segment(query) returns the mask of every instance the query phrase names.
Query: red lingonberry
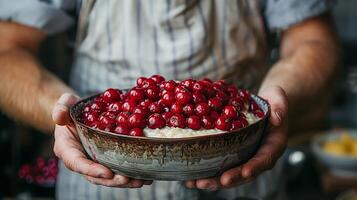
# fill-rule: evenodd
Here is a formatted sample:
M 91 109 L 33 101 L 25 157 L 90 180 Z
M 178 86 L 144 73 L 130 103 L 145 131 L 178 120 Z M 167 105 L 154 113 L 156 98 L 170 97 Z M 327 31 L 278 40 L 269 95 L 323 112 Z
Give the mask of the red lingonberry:
M 198 116 L 202 116 L 207 115 L 210 113 L 210 108 L 208 104 L 204 102 L 199 102 L 201 103 L 196 104 L 195 111 Z
M 145 93 L 147 97 L 148 98 L 154 100 L 156 100 L 160 98 L 159 93 L 160 95 L 160 90 L 158 86 L 150 86 L 145 89 Z
M 188 104 L 184 106 L 183 109 L 183 113 L 187 116 L 193 115 L 195 111 L 195 107 L 191 104 Z
M 212 98 L 208 100 L 208 104 L 212 109 L 217 111 L 222 109 L 222 100 L 216 97 L 215 97 L 213 98 Z
M 201 127 L 201 121 L 200 117 L 199 117 L 195 115 L 192 115 L 188 117 L 187 120 L 187 127 L 192 129 L 195 130 L 199 130 Z
M 136 80 L 137 86 L 142 87 L 143 83 L 147 78 L 145 77 L 141 77 L 137 78 L 137 82 Z
M 219 116 L 221 117 L 218 117 L 215 123 L 216 128 L 220 130 L 227 131 L 231 129 L 231 123 L 230 119 L 223 116 Z
M 144 136 L 144 133 L 142 129 L 138 128 L 134 128 L 130 130 L 129 135 L 133 136 L 137 136 L 141 137 Z
M 202 122 L 203 128 L 207 129 L 211 129 L 215 128 L 215 118 L 214 120 L 211 116 L 205 115 L 207 116 L 202 116 Z
M 114 102 L 110 104 L 109 103 L 108 110 L 110 112 L 112 112 L 116 114 L 121 111 L 122 105 L 123 103 L 119 101 L 115 101 L 117 102 Z
M 175 95 L 175 100 L 176 98 L 177 102 L 183 104 L 181 105 L 185 105 L 189 103 L 192 99 L 192 94 L 189 92 L 177 92 Z
M 167 81 L 166 81 L 162 83 L 164 89 L 168 91 L 174 92 L 175 89 L 177 84 L 175 81 L 171 80 Z
M 163 116 L 157 113 L 153 113 L 155 114 L 151 114 L 148 119 L 148 127 L 152 129 L 161 128 L 162 128 L 166 125 L 166 121 L 163 117 Z
M 167 106 L 171 106 L 175 101 L 175 97 L 174 93 L 170 92 L 167 92 L 162 98 L 162 102 Z
M 184 116 L 180 114 L 173 114 L 170 118 L 168 122 L 168 126 L 171 127 L 185 128 L 186 126 L 186 120 Z
M 125 102 L 122 104 L 122 111 L 127 112 L 132 112 L 133 110 L 136 106 L 136 105 L 135 101 L 130 100 Z
M 130 98 L 130 100 L 138 102 L 139 101 L 143 101 L 145 98 L 145 93 L 143 89 L 139 88 L 135 88 L 131 89 L 128 93 L 128 97 Z
M 225 106 L 222 112 L 222 116 L 223 115 L 228 118 L 231 119 L 236 119 L 238 116 L 238 110 L 232 105 L 228 105 L 226 106 Z
M 120 94 L 123 93 L 119 90 L 111 88 L 108 89 L 104 92 L 102 97 L 104 101 L 110 103 L 115 101 L 119 101 L 120 99 Z
M 205 83 L 201 81 L 199 81 L 195 83 L 192 88 L 193 92 L 199 93 L 203 93 L 203 92 L 205 89 Z
M 192 91 L 193 87 L 193 85 L 194 85 L 196 81 L 192 79 L 184 79 L 186 80 L 182 80 L 180 83 L 180 84 L 185 86 L 188 90 Z
M 161 82 L 165 81 L 165 78 L 163 76 L 159 75 L 152 75 L 154 76 L 149 77 L 153 80 L 158 84 L 163 83 Z

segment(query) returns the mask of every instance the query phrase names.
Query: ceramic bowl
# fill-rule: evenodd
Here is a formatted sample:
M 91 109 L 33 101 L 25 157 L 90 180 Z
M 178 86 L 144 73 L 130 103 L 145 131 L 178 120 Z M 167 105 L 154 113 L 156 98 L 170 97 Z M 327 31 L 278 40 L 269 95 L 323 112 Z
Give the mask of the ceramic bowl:
M 327 152 L 323 150 L 324 143 L 328 141 L 337 140 L 341 138 L 341 134 L 346 132 L 351 136 L 349 137 L 357 138 L 357 130 L 341 130 L 339 131 L 331 131 L 319 136 L 314 138 L 311 144 L 312 151 L 317 159 L 322 163 L 335 175 L 341 177 L 357 177 L 357 157 L 348 156 L 340 155 L 334 155 Z
M 161 138 L 139 137 L 117 134 L 96 129 L 91 128 L 80 121 L 80 117 L 84 106 L 93 100 L 97 95 L 80 100 L 70 110 L 70 115 L 73 120 L 83 147 L 91 159 L 112 169 L 115 173 L 138 179 L 153 180 L 188 180 L 212 177 L 219 175 L 227 169 L 240 165 L 245 162 L 254 155 L 259 146 L 267 125 L 270 112 L 270 107 L 266 101 L 252 94 L 252 97 L 264 111 L 265 116 L 254 124 L 240 130 L 216 134 L 182 138 Z

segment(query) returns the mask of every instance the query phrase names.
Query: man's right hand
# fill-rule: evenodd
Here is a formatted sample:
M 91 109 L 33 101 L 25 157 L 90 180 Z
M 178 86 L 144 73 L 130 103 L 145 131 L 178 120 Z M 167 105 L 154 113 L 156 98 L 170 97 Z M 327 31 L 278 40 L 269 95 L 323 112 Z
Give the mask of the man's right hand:
M 59 158 L 63 160 L 65 166 L 72 171 L 82 174 L 87 180 L 95 184 L 113 187 L 120 187 L 139 188 L 146 184 L 150 184 L 153 182 L 129 178 L 121 175 L 115 174 L 108 168 L 87 158 L 84 150 L 80 142 L 75 128 L 69 116 L 69 108 L 79 100 L 79 97 L 65 92 L 59 99 L 53 109 L 52 113 L 52 117 L 56 125 L 54 135 L 55 139 L 54 152 Z

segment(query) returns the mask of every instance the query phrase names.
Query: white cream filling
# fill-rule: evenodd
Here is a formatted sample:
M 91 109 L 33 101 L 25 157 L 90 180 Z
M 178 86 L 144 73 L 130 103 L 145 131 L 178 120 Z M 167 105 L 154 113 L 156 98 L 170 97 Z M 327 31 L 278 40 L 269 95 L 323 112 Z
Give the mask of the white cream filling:
M 181 128 L 163 127 L 165 128 L 157 129 L 152 129 L 146 128 L 144 129 L 144 133 L 146 137 L 167 138 L 175 138 L 192 137 L 202 135 L 219 134 L 224 132 L 226 132 L 218 129 L 205 129 L 195 130 L 187 128 L 183 129 Z M 249 124 L 249 125 L 254 123 L 260 119 L 257 117 L 252 113 L 244 112 L 244 113 Z

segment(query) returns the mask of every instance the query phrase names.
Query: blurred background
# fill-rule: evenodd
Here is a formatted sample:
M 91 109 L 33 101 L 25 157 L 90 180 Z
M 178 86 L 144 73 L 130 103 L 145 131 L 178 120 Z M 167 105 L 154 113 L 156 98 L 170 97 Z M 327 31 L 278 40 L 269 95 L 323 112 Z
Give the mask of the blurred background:
M 343 49 L 343 59 L 340 66 L 341 72 L 339 76 L 336 90 L 331 90 L 333 96 L 326 122 L 323 129 L 306 131 L 296 134 L 289 139 L 289 146 L 287 151 L 284 155 L 287 184 L 288 197 L 293 200 L 304 199 L 357 199 L 354 195 L 357 190 L 357 157 L 343 155 L 347 151 L 357 151 L 357 142 L 352 138 L 357 136 L 357 15 L 357 0 L 341 0 L 336 4 L 333 13 Z M 52 152 L 53 139 L 50 134 L 45 135 L 15 122 L 0 114 L 0 199 L 53 199 L 56 180 L 57 167 L 56 160 Z M 64 80 L 68 80 L 68 73 L 70 69 L 71 58 L 73 50 L 73 41 L 75 33 L 74 29 L 64 34 L 48 39 L 42 48 L 41 55 L 43 64 Z M 331 133 L 333 142 L 327 146 L 323 143 L 325 138 L 316 138 L 327 133 Z M 332 158 L 326 157 L 329 153 L 342 155 Z M 43 181 L 44 172 L 49 179 Z M 342 137 L 335 133 L 343 133 Z

